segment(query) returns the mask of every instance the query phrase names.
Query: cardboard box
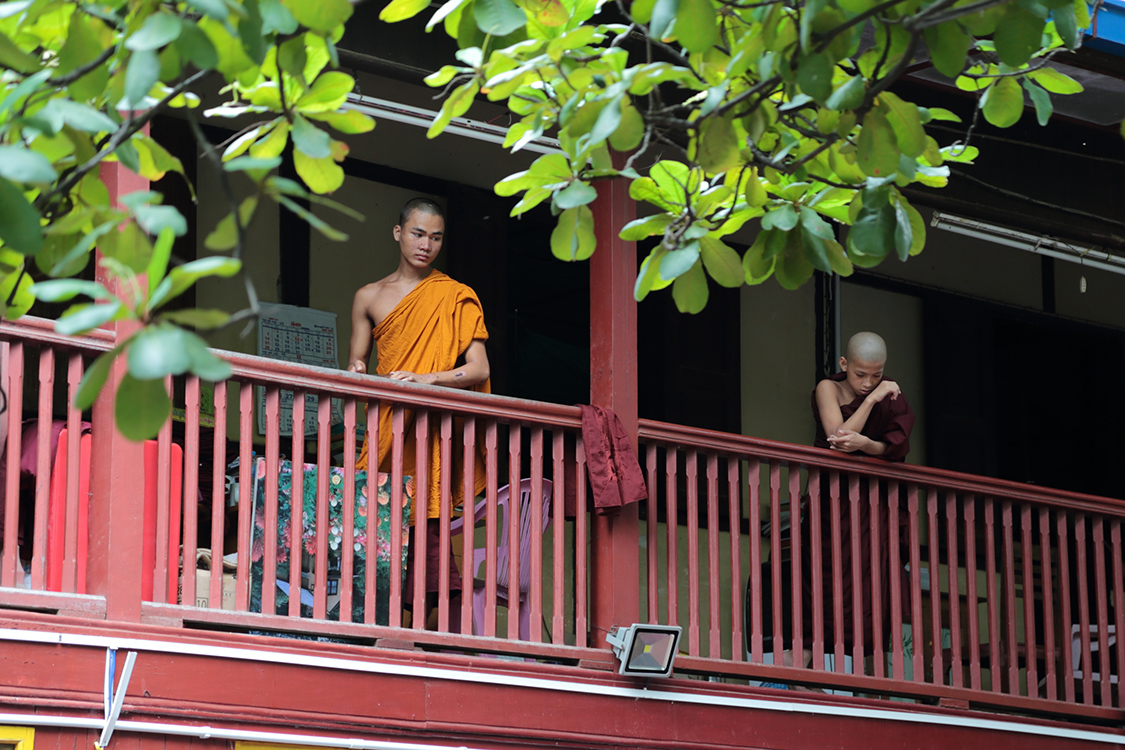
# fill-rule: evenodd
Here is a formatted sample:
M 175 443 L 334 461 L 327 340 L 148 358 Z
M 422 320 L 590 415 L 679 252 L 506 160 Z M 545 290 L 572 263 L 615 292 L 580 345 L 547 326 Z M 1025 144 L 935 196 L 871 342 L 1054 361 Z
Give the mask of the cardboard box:
M 199 548 L 196 554 L 196 589 L 194 606 L 204 608 L 210 607 L 211 563 L 211 550 L 203 548 Z M 222 568 L 221 609 L 235 611 L 236 591 L 236 580 L 234 572 L 237 568 L 237 563 L 223 559 Z M 177 602 L 182 603 L 182 582 L 177 595 Z

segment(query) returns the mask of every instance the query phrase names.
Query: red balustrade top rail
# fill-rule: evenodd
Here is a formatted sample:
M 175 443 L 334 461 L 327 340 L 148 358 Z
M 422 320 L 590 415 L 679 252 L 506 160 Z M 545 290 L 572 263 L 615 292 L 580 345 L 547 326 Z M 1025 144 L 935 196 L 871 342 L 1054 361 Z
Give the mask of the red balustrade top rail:
M 802 464 L 822 469 L 861 473 L 880 478 L 936 486 L 967 493 L 1005 498 L 1061 508 L 1119 516 L 1125 516 L 1125 499 L 1103 497 L 917 465 L 887 462 L 880 459 L 845 455 L 824 449 L 643 419 L 639 423 L 639 436 L 642 441 L 648 440 L 701 450 L 748 454 L 760 459 Z

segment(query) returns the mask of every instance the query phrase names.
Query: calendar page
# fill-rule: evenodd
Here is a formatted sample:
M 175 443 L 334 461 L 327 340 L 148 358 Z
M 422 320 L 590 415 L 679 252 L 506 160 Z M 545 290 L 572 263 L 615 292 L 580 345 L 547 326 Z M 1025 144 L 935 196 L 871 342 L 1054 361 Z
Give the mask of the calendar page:
M 269 358 L 334 369 L 338 369 L 336 318 L 335 313 L 281 304 L 262 303 L 258 329 L 258 355 Z M 293 392 L 283 390 L 280 394 L 280 435 L 292 435 Z M 312 394 L 305 394 L 305 435 L 317 434 L 317 419 L 318 397 Z M 258 388 L 258 431 L 264 435 L 266 427 L 265 388 Z M 332 424 L 342 422 L 342 414 L 337 400 L 333 399 Z

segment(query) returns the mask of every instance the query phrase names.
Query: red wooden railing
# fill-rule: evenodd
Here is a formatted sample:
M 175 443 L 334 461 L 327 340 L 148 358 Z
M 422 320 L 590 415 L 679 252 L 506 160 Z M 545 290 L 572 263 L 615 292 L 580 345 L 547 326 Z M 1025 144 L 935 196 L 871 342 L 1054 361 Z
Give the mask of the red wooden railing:
M 841 455 L 822 450 L 641 420 L 641 460 L 652 491 L 647 504 L 646 611 L 650 622 L 682 624 L 689 653 L 677 661 L 678 668 L 849 690 L 869 694 L 893 694 L 1108 718 L 1125 704 L 1119 678 L 1125 671 L 1125 649 L 1105 647 L 1124 631 L 1122 523 L 1125 502 L 925 468 Z M 812 653 L 809 668 L 802 667 L 804 651 Z M 686 550 L 677 537 L 686 528 Z
M 589 589 L 599 584 L 589 565 L 589 504 L 577 408 L 407 384 L 228 353 L 235 377 L 217 386 L 188 376 L 168 385 L 184 415 L 158 436 L 154 505 L 135 533 L 151 536 L 151 593 L 138 611 L 153 622 L 367 641 L 391 637 L 436 646 L 570 661 L 606 658 L 590 645 Z M 642 512 L 641 576 L 633 590 L 647 621 L 682 624 L 686 633 L 676 672 L 816 686 L 845 691 L 1110 721 L 1121 714 L 1125 651 L 1111 643 L 1125 630 L 1122 530 L 1125 502 L 844 455 L 810 448 L 641 420 L 639 456 L 651 491 Z M 101 499 L 81 496 L 80 414 L 69 406 L 87 363 L 112 345 L 110 334 L 58 337 L 48 321 L 0 322 L 0 340 L 10 345 L 1 379 L 7 400 L 0 604 L 106 615 L 113 579 L 97 592 L 83 590 L 82 508 Z M 405 497 L 423 509 L 432 490 L 423 458 L 408 483 L 408 446 L 424 458 L 438 445 L 440 496 L 437 545 L 460 552 L 463 597 L 456 599 L 447 554 L 439 554 L 437 602 L 427 602 L 420 585 L 407 595 L 400 567 L 366 565 L 373 557 L 401 560 Z M 357 477 L 355 460 L 365 409 L 391 408 L 392 451 L 385 473 Z M 473 496 L 472 476 L 455 468 L 454 455 L 482 461 L 487 479 L 481 506 L 465 502 L 461 536 L 450 506 L 455 482 Z M 53 460 L 44 428 L 31 449 L 21 438 L 28 419 L 41 428 L 65 420 L 67 471 L 52 496 Z M 522 544 L 510 544 L 506 581 L 529 580 L 525 596 L 502 601 L 499 538 L 545 527 Z M 309 504 L 291 502 L 287 523 L 280 467 L 284 455 L 316 466 L 316 476 L 293 471 L 289 497 L 304 497 L 304 483 L 312 481 Z M 420 581 L 428 564 L 425 513 L 415 513 L 411 555 Z M 499 513 L 503 485 L 528 487 L 527 518 Z M 386 528 L 366 535 L 367 514 L 383 486 Z M 34 458 L 36 480 L 20 484 L 18 465 L 24 455 Z M 210 553 L 212 572 L 192 569 L 196 548 Z M 292 400 L 292 435 L 282 435 L 283 406 Z M 417 613 L 433 607 L 432 618 L 405 618 L 404 598 Z M 174 480 L 176 445 L 184 452 L 182 483 Z M 208 390 L 214 394 L 206 425 L 199 415 Z M 227 577 L 219 573 L 224 554 L 235 562 Z M 318 397 L 314 411 L 305 410 L 305 394 Z M 17 556 L 20 523 L 29 529 Z M 266 429 L 258 435 L 259 396 Z M 328 588 L 338 575 L 338 604 Z M 61 584 L 51 587 L 54 558 Z M 108 426 L 93 424 L 94 439 Z

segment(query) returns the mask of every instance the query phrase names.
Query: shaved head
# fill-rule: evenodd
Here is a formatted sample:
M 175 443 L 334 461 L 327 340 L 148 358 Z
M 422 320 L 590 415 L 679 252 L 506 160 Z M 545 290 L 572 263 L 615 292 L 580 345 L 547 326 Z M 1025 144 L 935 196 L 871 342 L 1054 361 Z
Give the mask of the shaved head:
M 848 362 L 862 362 L 870 364 L 885 364 L 887 357 L 887 351 L 886 344 L 883 338 L 877 334 L 870 332 L 861 332 L 852 336 L 849 340 L 846 352 L 846 358 Z

